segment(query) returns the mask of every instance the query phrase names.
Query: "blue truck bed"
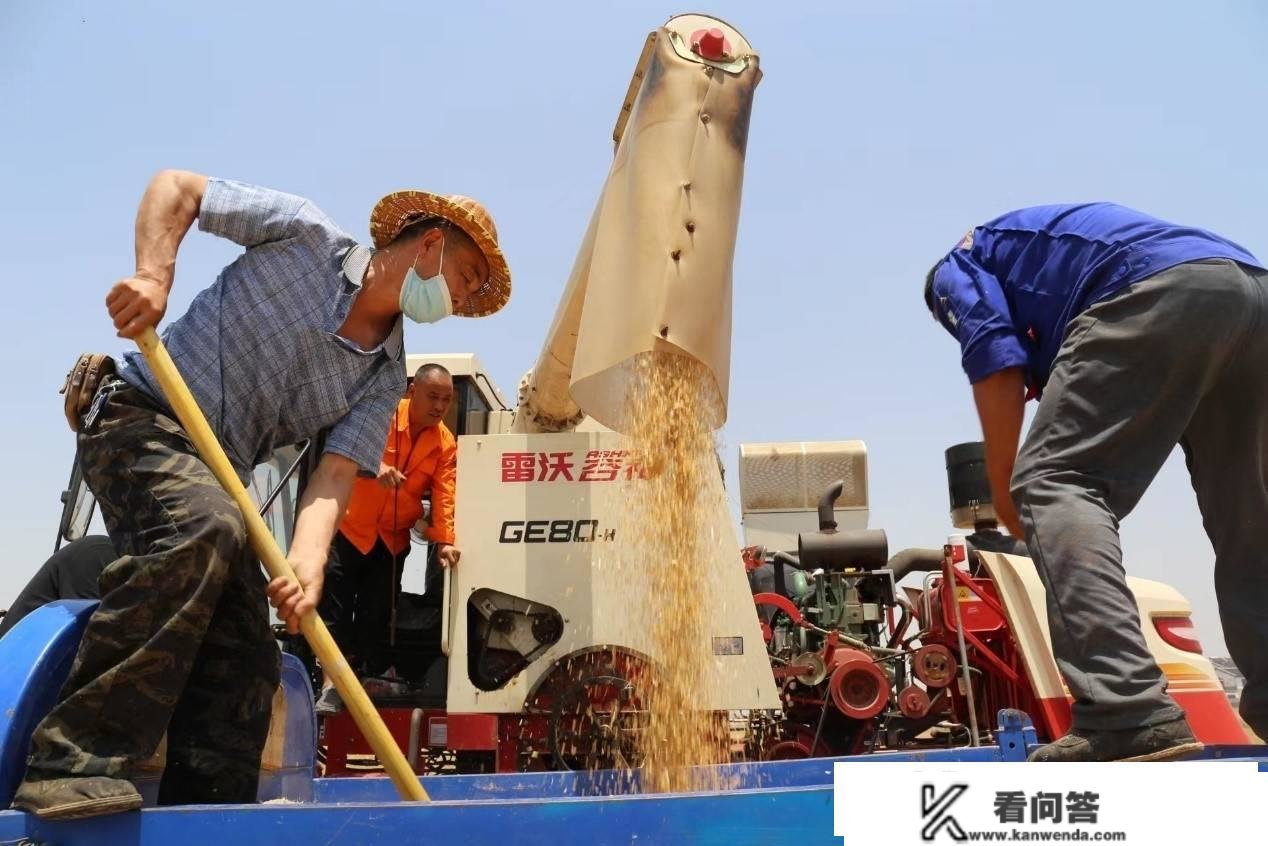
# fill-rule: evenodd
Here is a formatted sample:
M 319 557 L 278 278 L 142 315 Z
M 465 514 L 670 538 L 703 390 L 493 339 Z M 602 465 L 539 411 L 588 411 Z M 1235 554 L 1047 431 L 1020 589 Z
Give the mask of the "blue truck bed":
M 1005 710 L 999 714 L 998 745 L 919 752 L 728 765 L 698 770 L 699 782 L 713 789 L 671 794 L 638 794 L 637 774 L 568 772 L 425 777 L 422 781 L 433 801 L 423 804 L 400 803 L 390 782 L 384 777 L 313 779 L 311 757 L 262 780 L 261 795 L 275 798 L 256 805 L 146 808 L 137 813 L 51 824 L 16 811 L 0 811 L 0 844 L 110 844 L 212 846 L 291 843 L 336 846 L 377 843 L 558 844 L 650 843 L 655 844 L 841 844 L 832 833 L 833 765 L 834 761 L 905 762 L 1023 761 L 1036 739 L 1025 713 Z M 34 613 L 0 642 L 0 665 L 7 673 L 0 681 L 0 800 L 6 808 L 22 771 L 29 732 L 57 695 L 92 604 L 60 603 Z M 1268 747 L 1210 747 L 1193 760 L 1256 760 L 1261 772 L 1268 771 Z M 312 726 L 300 725 L 295 745 L 311 741 Z

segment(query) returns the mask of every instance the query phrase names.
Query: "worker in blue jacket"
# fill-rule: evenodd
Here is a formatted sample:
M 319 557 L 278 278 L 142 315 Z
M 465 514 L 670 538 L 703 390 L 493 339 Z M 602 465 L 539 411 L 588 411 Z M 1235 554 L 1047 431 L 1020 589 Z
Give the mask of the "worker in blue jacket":
M 1014 211 L 973 229 L 927 274 L 924 296 L 931 313 L 958 341 L 981 421 L 992 495 L 1000 519 L 1015 536 L 1024 537 L 1045 586 L 1054 654 L 1074 698 L 1072 731 L 1032 754 L 1032 761 L 1165 760 L 1200 748 L 1145 642 L 1135 600 L 1126 583 L 1117 527 L 1139 500 L 1177 443 L 1182 446 L 1215 558 L 1215 581 L 1226 644 L 1246 683 L 1239 710 L 1255 733 L 1268 737 L 1268 381 L 1268 270 L 1249 251 L 1208 231 L 1166 222 L 1112 203 L 1033 207 Z M 1038 396 L 1040 404 L 1019 454 L 1018 445 L 1025 401 Z

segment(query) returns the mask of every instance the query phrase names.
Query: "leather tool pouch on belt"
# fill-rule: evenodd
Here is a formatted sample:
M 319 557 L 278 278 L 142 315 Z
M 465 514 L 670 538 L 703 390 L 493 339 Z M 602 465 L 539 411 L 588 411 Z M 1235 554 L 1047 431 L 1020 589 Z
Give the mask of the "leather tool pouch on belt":
M 71 430 L 75 432 L 79 432 L 81 420 L 91 404 L 102 381 L 116 373 L 116 364 L 110 356 L 103 354 L 84 353 L 80 356 L 68 374 L 60 393 L 64 394 L 64 412 Z

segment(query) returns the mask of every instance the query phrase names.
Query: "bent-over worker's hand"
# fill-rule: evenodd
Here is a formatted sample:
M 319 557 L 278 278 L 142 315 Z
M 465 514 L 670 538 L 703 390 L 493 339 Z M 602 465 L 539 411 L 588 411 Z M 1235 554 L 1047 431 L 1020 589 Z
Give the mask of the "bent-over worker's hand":
M 165 313 L 168 297 L 167 286 L 157 279 L 138 273 L 138 275 L 124 279 L 116 283 L 107 295 L 106 304 L 119 338 L 135 339 L 147 329 L 156 328 Z
M 405 482 L 407 477 L 396 468 L 381 462 L 379 473 L 377 477 L 378 483 L 386 488 L 396 488 Z
M 273 579 L 266 588 L 270 603 L 277 611 L 279 618 L 286 624 L 288 632 L 294 634 L 298 632 L 300 618 L 306 614 L 314 612 L 320 600 L 324 582 L 325 556 L 311 558 L 300 556 L 292 552 L 288 559 L 295 572 L 298 582 L 282 577 Z
M 442 567 L 448 569 L 456 566 L 461 556 L 461 551 L 451 544 L 443 544 L 437 544 L 437 559 Z

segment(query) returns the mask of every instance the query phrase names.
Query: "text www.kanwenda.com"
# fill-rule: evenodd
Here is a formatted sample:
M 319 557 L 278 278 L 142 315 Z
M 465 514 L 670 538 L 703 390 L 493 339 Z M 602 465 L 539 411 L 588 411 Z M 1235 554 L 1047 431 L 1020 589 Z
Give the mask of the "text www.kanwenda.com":
M 1127 840 L 1126 832 L 1118 831 L 1095 832 L 1079 831 L 1037 831 L 1015 829 L 1004 831 L 971 831 L 965 832 L 968 841 L 994 842 L 1123 842 Z

